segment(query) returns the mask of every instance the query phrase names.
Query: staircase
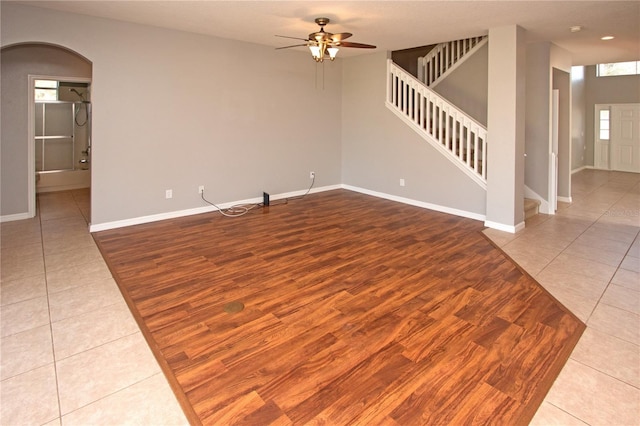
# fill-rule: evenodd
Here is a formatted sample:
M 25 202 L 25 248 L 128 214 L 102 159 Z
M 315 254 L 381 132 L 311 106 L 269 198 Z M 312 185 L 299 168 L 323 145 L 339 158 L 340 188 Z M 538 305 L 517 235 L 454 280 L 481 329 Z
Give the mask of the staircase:
M 486 190 L 487 162 L 487 129 L 462 111 L 436 93 L 425 84 L 398 66 L 389 59 L 387 63 L 387 89 L 386 106 L 414 130 L 471 178 L 471 179 Z
M 527 198 L 524 199 L 524 204 L 525 220 L 530 218 L 538 214 L 539 212 L 539 207 L 541 203 L 539 200 L 538 200 Z
M 487 36 L 479 36 L 470 38 L 442 43 L 435 46 L 428 54 L 423 57 L 418 58 L 418 79 L 423 82 L 426 86 L 433 87 L 441 81 L 460 64 L 465 56 L 469 56 L 474 52 L 487 43 Z
M 478 122 L 433 90 L 436 85 L 444 79 L 463 62 L 488 42 L 487 36 L 476 37 L 439 44 L 426 55 L 418 59 L 417 78 L 394 63 L 390 58 L 387 62 L 387 85 L 386 106 L 430 144 L 486 191 L 487 188 L 487 154 L 488 144 L 486 127 Z M 525 198 L 524 205 L 525 220 L 538 215 L 541 204 L 540 200 Z

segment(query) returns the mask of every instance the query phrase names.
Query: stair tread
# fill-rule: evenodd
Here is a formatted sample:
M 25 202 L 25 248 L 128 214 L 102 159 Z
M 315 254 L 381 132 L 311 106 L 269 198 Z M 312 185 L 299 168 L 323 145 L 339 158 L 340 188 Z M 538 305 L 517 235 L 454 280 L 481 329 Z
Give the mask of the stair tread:
M 539 207 L 542 203 L 538 200 L 526 198 L 525 197 L 524 202 L 525 219 L 527 219 L 538 214 L 539 212 Z
M 539 200 L 538 200 L 527 198 L 524 199 L 524 204 L 525 210 L 537 207 L 539 207 L 541 203 Z

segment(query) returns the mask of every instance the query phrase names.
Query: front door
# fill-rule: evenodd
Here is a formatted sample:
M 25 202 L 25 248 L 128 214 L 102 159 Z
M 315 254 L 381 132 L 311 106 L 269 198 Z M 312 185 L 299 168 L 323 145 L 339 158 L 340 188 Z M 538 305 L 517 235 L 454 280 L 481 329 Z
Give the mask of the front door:
M 611 117 L 610 164 L 612 170 L 632 172 L 640 172 L 640 104 L 620 104 L 611 106 Z

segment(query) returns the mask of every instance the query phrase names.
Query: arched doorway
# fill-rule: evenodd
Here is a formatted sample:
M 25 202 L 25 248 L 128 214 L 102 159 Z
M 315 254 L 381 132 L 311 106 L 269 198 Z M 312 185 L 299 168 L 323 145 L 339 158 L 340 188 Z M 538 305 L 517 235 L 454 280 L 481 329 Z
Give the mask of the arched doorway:
M 2 81 L 2 205 L 1 216 L 3 221 L 34 217 L 36 193 L 40 191 L 64 190 L 82 187 L 90 187 L 90 87 L 92 75 L 92 63 L 82 56 L 61 46 L 39 43 L 24 43 L 1 48 Z M 55 85 L 55 98 L 37 102 L 35 92 L 38 82 L 49 82 Z M 54 119 L 66 120 L 67 126 L 55 126 Z M 49 118 L 45 125 L 43 114 Z M 71 117 L 78 122 L 72 124 Z M 36 121 L 40 122 L 36 130 Z

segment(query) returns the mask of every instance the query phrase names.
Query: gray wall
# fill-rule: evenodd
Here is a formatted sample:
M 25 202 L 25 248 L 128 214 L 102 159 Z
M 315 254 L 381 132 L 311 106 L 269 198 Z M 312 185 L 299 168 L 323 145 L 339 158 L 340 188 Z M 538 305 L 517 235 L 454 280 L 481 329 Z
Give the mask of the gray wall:
M 386 70 L 386 52 L 350 58 L 343 63 L 342 123 L 342 158 L 343 180 L 345 184 L 382 193 L 483 215 L 485 211 L 485 191 L 407 126 L 385 106 Z M 406 186 L 401 187 L 398 181 L 405 178 Z
M 553 68 L 552 73 L 553 89 L 559 90 L 558 121 L 558 171 L 557 194 L 560 197 L 571 198 L 571 94 L 571 88 L 570 73 Z
M 551 107 L 554 69 L 567 74 L 571 71 L 571 56 L 569 52 L 549 42 L 539 42 L 527 44 L 526 101 L 525 184 L 544 199 L 548 201 L 549 146 L 551 134 Z M 559 174 L 564 176 L 565 184 L 559 194 L 563 196 L 568 196 L 567 177 L 571 168 L 570 157 L 569 137 L 565 137 L 559 150 L 559 164 L 563 169 Z M 560 88 L 564 91 L 562 98 L 565 102 L 565 109 L 571 102 L 570 84 L 562 84 Z M 568 113 L 561 116 L 563 129 L 568 132 L 570 128 L 570 118 Z
M 594 162 L 594 113 L 596 104 L 636 103 L 640 103 L 640 75 L 626 76 L 602 77 L 596 77 L 596 65 L 585 67 L 585 137 L 587 148 L 585 158 L 585 164 L 593 166 Z
M 205 206 L 197 193 L 198 185 L 205 185 L 207 197 L 216 204 L 261 196 L 262 192 L 278 193 L 307 189 L 310 170 L 316 171 L 316 186 L 339 184 L 341 180 L 340 143 L 341 98 L 341 60 L 326 64 L 324 68 L 324 88 L 315 82 L 316 65 L 307 52 L 294 50 L 276 51 L 270 47 L 103 19 L 57 12 L 2 2 L 2 46 L 23 42 L 47 42 L 67 47 L 93 62 L 92 98 L 93 108 L 92 199 L 92 225 Z M 25 209 L 27 187 L 20 181 L 11 195 L 11 213 Z M 23 177 L 27 151 L 11 153 L 19 170 L 3 171 L 3 181 Z M 173 189 L 173 199 L 165 200 L 165 189 Z
M 525 29 L 516 25 L 489 29 L 488 80 L 489 94 L 488 102 L 487 195 L 487 224 L 492 227 L 513 232 L 524 226 L 524 169 L 525 131 L 526 56 Z
M 525 184 L 531 189 L 546 200 L 548 200 L 548 165 L 550 129 L 551 105 L 550 101 L 551 87 L 550 42 L 545 42 L 528 44 L 527 54 L 526 95 L 526 134 L 525 151 L 526 155 L 525 162 Z
M 27 183 L 27 154 L 28 144 L 34 142 L 27 139 L 28 125 L 27 121 L 28 99 L 28 74 L 38 75 L 91 78 L 91 63 L 66 50 L 54 46 L 40 45 L 16 45 L 1 50 L 1 129 L 0 139 L 1 159 L 1 188 L 0 215 L 5 216 L 28 212 Z
M 488 79 L 488 43 L 485 43 L 482 47 L 455 69 L 437 85 L 433 89 L 441 95 L 477 121 L 486 127 L 487 123 Z
M 584 78 L 585 66 L 573 66 L 571 72 L 572 101 L 571 114 L 571 140 L 572 154 L 571 166 L 572 170 L 576 170 L 586 165 L 585 159 L 587 146 L 586 147 L 585 128 L 586 124 L 585 95 L 585 82 Z

